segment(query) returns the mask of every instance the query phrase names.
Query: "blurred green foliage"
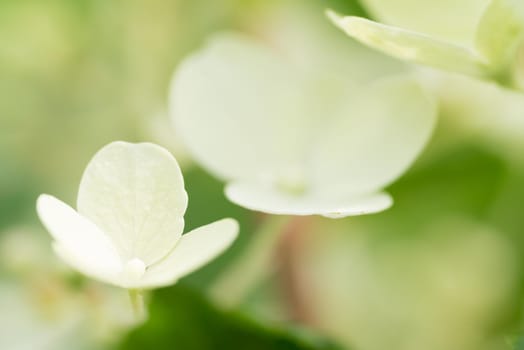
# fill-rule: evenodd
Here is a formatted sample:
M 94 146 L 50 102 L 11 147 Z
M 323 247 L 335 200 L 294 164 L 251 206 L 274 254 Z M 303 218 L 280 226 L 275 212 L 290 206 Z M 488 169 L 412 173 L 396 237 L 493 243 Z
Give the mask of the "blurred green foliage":
M 466 144 L 435 156 L 432 160 L 421 164 L 411 172 L 391 186 L 390 191 L 395 197 L 396 205 L 391 209 L 380 216 L 385 219 L 390 220 L 389 225 L 401 225 L 401 227 L 392 227 L 394 232 L 416 232 L 431 224 L 433 219 L 443 216 L 458 213 L 480 220 L 488 217 L 492 204 L 499 194 L 508 176 L 507 166 L 501 158 L 479 145 L 470 145 Z M 371 221 L 373 217 L 366 218 Z

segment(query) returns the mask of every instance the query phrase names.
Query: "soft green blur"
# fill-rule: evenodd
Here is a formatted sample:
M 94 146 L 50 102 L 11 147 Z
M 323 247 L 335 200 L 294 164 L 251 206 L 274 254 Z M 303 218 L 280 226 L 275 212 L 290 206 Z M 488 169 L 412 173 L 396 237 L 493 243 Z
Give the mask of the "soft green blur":
M 324 9 L 391 22 L 399 18 L 410 29 L 424 31 L 462 43 L 472 35 L 471 11 L 454 11 L 453 26 L 443 14 L 441 23 L 423 21 L 421 3 L 437 17 L 449 6 L 478 9 L 485 1 L 329 0 L 120 0 L 1 0 L 0 5 L 0 349 L 252 349 L 461 350 L 492 350 L 517 349 L 522 328 L 524 225 L 524 94 L 486 82 L 412 66 L 369 49 L 343 34 L 325 17 Z M 275 217 L 252 212 L 229 203 L 222 193 L 223 185 L 197 166 L 178 139 L 167 114 L 167 89 L 178 63 L 213 35 L 227 31 L 241 32 L 269 46 L 297 66 L 337 78 L 351 86 L 400 72 L 414 72 L 439 102 L 439 122 L 430 144 L 408 173 L 388 189 L 396 200 L 393 208 L 380 214 L 339 220 Z M 96 150 L 113 140 L 156 142 L 168 148 L 182 164 L 189 200 L 185 231 L 226 216 L 238 219 L 242 228 L 236 245 L 209 266 L 150 296 L 150 321 L 134 329 L 125 292 L 90 281 L 69 270 L 51 251 L 50 240 L 35 216 L 35 200 L 39 193 L 53 193 L 73 205 L 83 169 Z M 325 97 L 333 87 L 323 87 L 319 79 L 318 96 Z

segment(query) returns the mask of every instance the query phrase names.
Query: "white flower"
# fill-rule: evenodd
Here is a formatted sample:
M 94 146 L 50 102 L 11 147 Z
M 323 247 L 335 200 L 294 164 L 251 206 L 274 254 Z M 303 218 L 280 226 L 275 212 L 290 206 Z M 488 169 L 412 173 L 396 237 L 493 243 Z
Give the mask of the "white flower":
M 128 289 L 146 289 L 169 285 L 203 265 L 228 247 L 237 236 L 238 224 L 234 219 L 224 219 L 196 229 L 182 236 L 187 199 L 181 171 L 176 161 L 167 150 L 150 143 L 133 144 L 124 142 L 113 142 L 100 150 L 89 163 L 82 177 L 77 202 L 78 212 L 63 202 L 49 195 L 41 195 L 36 203 L 39 217 L 54 239 L 53 248 L 60 257 L 75 269 L 92 278 Z
M 369 46 L 395 57 L 409 61 L 442 69 L 496 81 L 503 85 L 518 87 L 521 82 L 523 72 L 519 60 L 523 50 L 524 24 L 524 3 L 520 0 L 481 0 L 477 1 L 463 0 L 454 1 L 447 5 L 435 0 L 433 6 L 426 1 L 403 3 L 380 0 L 366 0 L 372 11 L 389 23 L 394 23 L 406 26 L 401 28 L 383 24 L 354 16 L 342 17 L 331 11 L 327 12 L 333 22 L 350 36 Z
M 19 350 L 46 350 L 87 349 L 89 341 L 84 326 L 87 310 L 82 308 L 80 304 L 70 295 L 60 295 L 58 300 L 53 300 L 33 283 L 30 290 L 12 282 L 0 280 L 0 308 L 2 312 L 0 316 L 0 349 Z M 92 341 L 90 345 L 94 345 Z
M 432 132 L 436 113 L 435 103 L 411 77 L 403 76 L 383 79 L 360 88 L 342 78 L 335 79 L 303 72 L 268 49 L 237 35 L 224 35 L 213 40 L 210 45 L 184 62 L 174 77 L 171 93 L 171 111 L 177 132 L 197 161 L 217 176 L 227 181 L 226 194 L 231 201 L 250 209 L 276 214 L 305 215 L 319 214 L 329 217 L 339 217 L 377 212 L 388 208 L 392 203 L 391 197 L 380 190 L 401 175 L 421 151 Z

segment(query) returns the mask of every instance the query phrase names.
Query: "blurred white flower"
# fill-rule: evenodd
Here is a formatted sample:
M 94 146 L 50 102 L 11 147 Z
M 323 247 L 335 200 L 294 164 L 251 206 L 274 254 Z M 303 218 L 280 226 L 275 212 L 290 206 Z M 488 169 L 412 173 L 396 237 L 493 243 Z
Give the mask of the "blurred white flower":
M 88 340 L 83 331 L 82 327 L 85 317 L 85 310 L 79 313 L 80 305 L 74 299 L 67 296 L 60 300 L 60 305 L 53 304 L 51 312 L 45 312 L 48 305 L 39 305 L 38 300 L 30 293 L 28 289 L 13 283 L 1 281 L 0 286 L 0 307 L 2 311 L 0 318 L 0 348 L 12 350 L 44 350 L 87 349 Z M 40 294 L 41 299 L 45 298 Z
M 50 239 L 43 236 L 41 230 L 31 226 L 16 226 L 0 233 L 0 266 L 3 274 L 0 280 L 0 309 L 4 312 L 0 316 L 0 349 L 22 350 L 95 349 L 103 348 L 107 345 L 116 341 L 136 323 L 127 303 L 122 298 L 122 291 L 91 281 L 80 285 L 71 278 L 71 270 L 51 257 L 49 249 Z M 31 337 L 24 336 L 31 333 Z
M 386 25 L 355 16 L 341 17 L 331 11 L 327 12 L 333 22 L 350 36 L 367 45 L 392 56 L 408 61 L 477 77 L 493 80 L 503 85 L 514 87 L 522 87 L 522 70 L 520 62 L 523 48 L 522 44 L 524 36 L 524 3 L 519 0 L 484 0 L 476 1 L 466 0 L 454 1 L 448 5 L 433 1 L 433 6 L 420 2 L 405 1 L 401 4 L 380 0 L 368 0 L 371 9 L 388 22 L 407 26 L 403 28 Z M 448 20 L 448 15 L 452 17 L 451 24 Z M 444 14 L 438 15 L 443 10 Z
M 182 236 L 187 199 L 182 174 L 176 161 L 167 150 L 150 143 L 133 144 L 124 142 L 113 142 L 100 150 L 89 163 L 82 177 L 78 197 L 78 212 L 66 204 L 49 195 L 41 195 L 36 203 L 39 217 L 54 239 L 53 249 L 66 262 L 81 273 L 98 280 L 128 289 L 147 289 L 173 284 L 181 277 L 199 268 L 228 247 L 237 236 L 238 224 L 234 219 L 224 219 L 196 229 Z
M 41 235 L 40 230 L 30 226 L 16 226 L 0 232 L 0 265 L 7 273 L 23 276 L 34 273 L 41 274 L 45 271 L 54 271 L 56 266 L 49 262 L 50 253 L 48 247 L 49 243 L 47 237 Z
M 274 214 L 307 215 L 317 214 L 329 217 L 340 217 L 377 212 L 388 208 L 392 203 L 390 196 L 380 190 L 404 172 L 419 154 L 430 136 L 434 125 L 436 112 L 434 102 L 416 81 L 405 75 L 380 80 L 362 87 L 356 87 L 342 77 L 331 77 L 308 74 L 266 48 L 238 35 L 224 35 L 216 38 L 204 49 L 186 60 L 180 67 L 174 78 L 170 95 L 171 111 L 177 132 L 197 161 L 214 174 L 227 181 L 226 194 L 230 200 L 246 208 Z

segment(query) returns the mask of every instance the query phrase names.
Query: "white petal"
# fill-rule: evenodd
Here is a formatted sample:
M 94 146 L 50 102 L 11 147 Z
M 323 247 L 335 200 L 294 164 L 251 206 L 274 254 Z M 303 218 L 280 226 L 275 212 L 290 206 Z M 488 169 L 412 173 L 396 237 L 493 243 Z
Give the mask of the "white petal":
M 310 166 L 314 190 L 325 195 L 374 193 L 392 182 L 406 170 L 420 153 L 430 137 L 436 120 L 436 109 L 435 102 L 416 81 L 406 76 L 384 79 L 369 86 L 359 95 L 348 97 L 347 101 L 342 101 L 338 113 L 314 148 Z
M 479 24 L 476 39 L 476 47 L 493 65 L 498 66 L 505 64 L 513 64 L 512 59 L 514 59 L 517 44 L 522 41 L 524 29 L 524 2 L 521 0 L 493 0 L 487 8 Z
M 2 279 L 0 286 L 0 328 L 0 349 L 11 350 L 64 350 L 92 348 L 96 343 L 94 337 L 87 337 L 86 327 L 88 316 L 85 312 L 87 304 L 86 300 L 79 300 L 78 296 L 71 292 L 60 294 L 60 298 L 50 300 L 46 298 L 38 299 L 46 292 L 45 287 L 41 285 L 34 289 L 21 281 L 10 281 L 10 279 Z
M 475 35 L 478 22 L 483 12 L 490 0 L 379 0 L 363 0 L 363 4 L 371 13 L 373 18 L 377 18 L 383 22 L 436 37 L 442 40 L 451 41 L 458 44 L 467 45 L 471 43 Z
M 488 74 L 488 66 L 473 50 L 444 41 L 422 34 L 395 27 L 385 25 L 359 17 L 341 17 L 332 12 L 328 13 L 334 23 L 350 36 L 371 47 L 397 58 L 408 61 L 442 69 L 474 76 L 483 77 Z
M 217 37 L 206 47 L 183 62 L 174 77 L 171 90 L 170 103 L 171 114 L 175 125 L 175 130 L 196 159 L 205 167 L 216 175 L 224 179 L 262 177 L 272 173 L 276 168 L 294 161 L 303 150 L 307 131 L 307 114 L 301 110 L 302 87 L 300 78 L 294 70 L 293 66 L 282 61 L 269 49 L 239 35 L 230 34 Z
M 136 287 L 143 288 L 150 288 L 169 285 L 174 283 L 180 278 L 190 273 L 204 265 L 228 248 L 237 236 L 239 228 L 237 223 L 234 219 L 226 218 L 195 229 L 188 233 L 184 234 L 174 249 L 164 260 L 153 266 L 149 267 L 145 275 L 141 281 L 137 283 Z
M 113 142 L 100 150 L 89 163 L 83 175 L 78 194 L 78 209 L 80 213 L 90 219 L 107 234 L 111 237 L 124 261 L 137 258 L 150 265 L 161 259 L 172 249 L 182 233 L 184 224 L 183 216 L 187 206 L 187 198 L 181 171 L 176 161 L 168 151 L 157 145 L 146 143 L 134 144 L 123 142 Z
M 305 193 L 301 195 L 287 193 L 267 184 L 259 183 L 234 182 L 227 185 L 225 192 L 227 197 L 233 202 L 239 205 L 252 210 L 273 214 L 282 215 L 320 215 L 332 218 L 339 218 L 374 213 L 382 211 L 388 208 L 392 205 L 392 199 L 387 193 L 373 193 L 365 195 L 342 197 L 338 196 L 328 197 L 323 197 Z
M 37 201 L 37 212 L 42 222 L 55 240 L 54 247 L 59 256 L 74 268 L 80 272 L 90 277 L 110 283 L 114 283 L 117 275 L 121 269 L 121 263 L 117 252 L 109 237 L 104 234 L 96 225 L 80 215 L 76 211 L 66 204 L 52 196 L 46 195 L 40 195 Z

